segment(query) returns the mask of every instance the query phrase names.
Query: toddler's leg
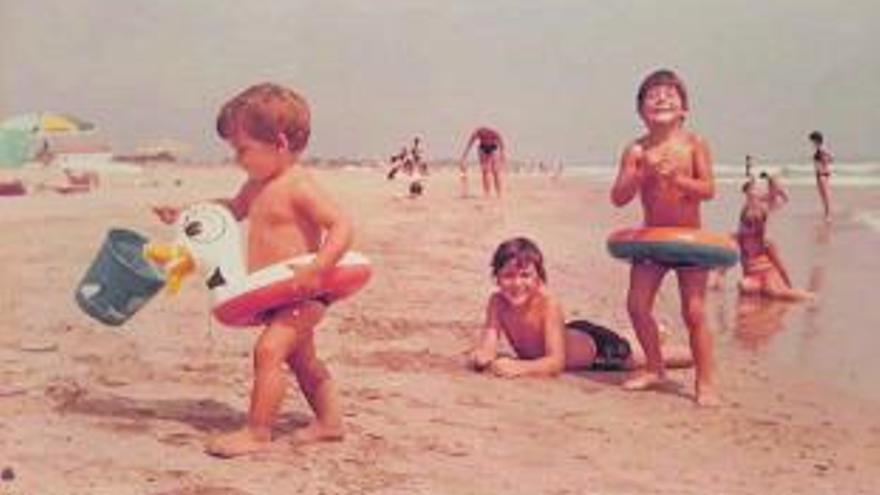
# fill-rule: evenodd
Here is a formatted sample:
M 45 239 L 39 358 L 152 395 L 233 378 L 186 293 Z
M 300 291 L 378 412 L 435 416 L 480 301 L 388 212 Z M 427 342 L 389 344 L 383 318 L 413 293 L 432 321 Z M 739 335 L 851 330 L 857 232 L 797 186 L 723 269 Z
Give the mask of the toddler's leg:
M 309 303 L 290 309 L 283 310 L 272 320 L 255 343 L 253 360 L 254 378 L 247 426 L 238 431 L 219 436 L 211 440 L 206 448 L 208 453 L 223 457 L 230 457 L 265 450 L 272 440 L 271 429 L 283 399 L 287 383 L 287 375 L 284 368 L 286 359 L 293 354 L 304 338 L 323 316 L 324 306 L 316 303 Z
M 665 377 L 665 371 L 660 346 L 660 342 L 657 324 L 652 314 L 655 297 L 667 268 L 658 265 L 641 263 L 633 263 L 630 274 L 630 284 L 627 301 L 627 308 L 640 345 L 644 354 L 644 369 L 622 384 L 624 388 L 630 390 L 642 390 L 660 383 Z
M 301 443 L 309 443 L 319 441 L 341 440 L 344 434 L 341 409 L 337 392 L 332 378 L 323 362 L 317 358 L 314 343 L 313 332 L 309 331 L 297 348 L 294 354 L 289 357 L 287 361 L 296 378 L 301 389 L 315 414 L 315 421 L 295 433 L 296 440 Z
M 719 405 L 720 401 L 716 394 L 714 382 L 714 375 L 713 338 L 706 325 L 704 301 L 706 289 L 707 275 L 707 270 L 685 269 L 677 270 L 681 303 L 682 315 L 688 329 L 690 344 L 696 369 L 695 396 L 697 404 L 707 406 Z

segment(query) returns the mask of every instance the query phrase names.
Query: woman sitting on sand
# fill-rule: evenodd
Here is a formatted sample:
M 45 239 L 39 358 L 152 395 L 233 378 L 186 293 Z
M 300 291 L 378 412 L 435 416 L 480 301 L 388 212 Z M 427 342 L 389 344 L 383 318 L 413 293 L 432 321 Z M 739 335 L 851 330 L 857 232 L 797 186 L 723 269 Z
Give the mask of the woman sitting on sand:
M 489 369 L 496 375 L 505 377 L 528 376 L 553 376 L 565 370 L 631 370 L 644 365 L 645 359 L 640 347 L 614 331 L 581 319 L 564 324 L 562 310 L 556 298 L 547 291 L 543 256 L 538 247 L 529 239 L 518 237 L 506 241 L 499 245 L 493 256 L 491 264 L 498 290 L 490 296 L 487 306 L 487 320 L 476 347 L 469 352 L 469 364 L 479 371 Z M 687 346 L 665 346 L 663 353 L 668 367 L 692 366 L 692 356 Z M 499 356 L 497 349 L 502 331 L 514 349 L 516 357 Z

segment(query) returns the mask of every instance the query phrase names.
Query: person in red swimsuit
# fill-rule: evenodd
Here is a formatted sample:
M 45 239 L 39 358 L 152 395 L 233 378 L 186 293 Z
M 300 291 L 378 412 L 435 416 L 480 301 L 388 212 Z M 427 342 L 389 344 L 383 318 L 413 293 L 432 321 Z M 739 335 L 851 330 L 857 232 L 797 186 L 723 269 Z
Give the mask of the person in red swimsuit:
M 499 132 L 486 126 L 481 126 L 472 132 L 461 158 L 460 163 L 462 190 L 462 195 L 466 197 L 468 193 L 467 182 L 466 157 L 474 144 L 478 142 L 478 155 L 482 177 L 482 186 L 485 197 L 491 195 L 493 187 L 496 195 L 500 197 L 502 192 L 501 173 L 506 160 L 504 142 Z

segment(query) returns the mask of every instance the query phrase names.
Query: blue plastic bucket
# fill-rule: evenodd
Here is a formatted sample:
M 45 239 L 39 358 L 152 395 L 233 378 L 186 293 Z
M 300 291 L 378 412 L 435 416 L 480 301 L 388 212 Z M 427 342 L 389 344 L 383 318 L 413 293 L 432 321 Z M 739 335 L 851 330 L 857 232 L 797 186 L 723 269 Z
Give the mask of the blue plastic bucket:
M 130 318 L 154 296 L 165 284 L 165 276 L 144 258 L 142 252 L 147 239 L 138 233 L 124 229 L 111 229 L 108 234 L 103 245 L 77 288 L 75 298 L 81 309 L 94 318 L 108 325 L 120 325 Z

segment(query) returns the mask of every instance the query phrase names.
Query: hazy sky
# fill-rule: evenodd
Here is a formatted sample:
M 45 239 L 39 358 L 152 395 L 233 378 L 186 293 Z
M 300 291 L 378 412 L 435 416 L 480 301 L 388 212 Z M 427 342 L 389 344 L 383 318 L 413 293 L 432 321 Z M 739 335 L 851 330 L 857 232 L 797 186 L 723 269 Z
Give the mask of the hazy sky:
M 470 130 L 482 122 L 498 127 L 507 138 L 511 154 L 518 158 L 615 163 L 623 145 L 641 131 L 633 102 L 637 84 L 646 73 L 658 67 L 673 67 L 687 80 L 693 108 L 688 123 L 709 140 L 718 162 L 739 163 L 747 152 L 764 161 L 808 161 L 807 131 L 823 129 L 840 161 L 880 158 L 880 27 L 880 0 L 771 0 L 765 1 L 661 0 L 312 0 L 0 0 L 0 117 L 41 108 L 73 113 L 97 123 L 120 151 L 163 137 L 191 142 L 199 154 L 218 157 L 226 152 L 213 132 L 216 110 L 227 98 L 252 83 L 271 80 L 291 85 L 306 95 L 313 108 L 312 155 L 386 157 L 416 133 L 423 135 L 433 157 L 458 156 Z

